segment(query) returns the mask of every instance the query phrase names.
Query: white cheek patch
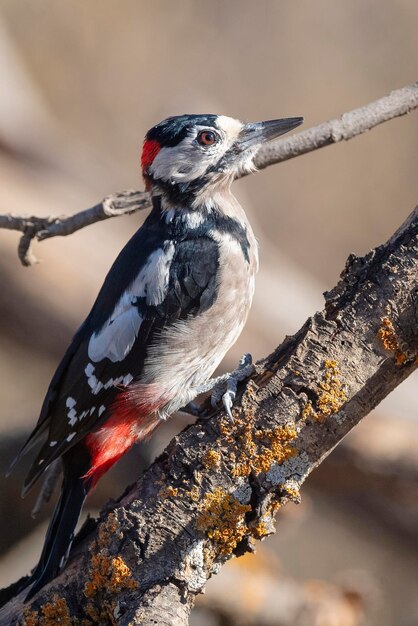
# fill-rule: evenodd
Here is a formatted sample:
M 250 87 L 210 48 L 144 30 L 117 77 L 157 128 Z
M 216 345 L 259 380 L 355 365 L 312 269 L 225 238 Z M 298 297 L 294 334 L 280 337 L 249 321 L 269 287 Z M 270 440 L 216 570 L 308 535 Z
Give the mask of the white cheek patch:
M 142 322 L 142 318 L 136 305 L 139 298 L 145 298 L 147 306 L 156 306 L 164 301 L 168 289 L 170 269 L 175 250 L 174 242 L 170 241 L 165 243 L 163 247 L 150 254 L 145 264 L 134 280 L 118 301 L 110 317 L 98 333 L 93 333 L 90 339 L 88 347 L 88 355 L 92 362 L 99 362 L 105 358 L 109 359 L 113 362 L 121 362 L 131 350 L 138 335 Z M 93 390 L 97 382 L 93 378 L 89 384 Z
M 222 150 L 219 155 L 218 150 L 209 150 L 205 153 L 201 152 L 194 142 L 194 137 L 187 137 L 176 146 L 162 148 L 154 160 L 149 170 L 151 175 L 157 180 L 172 181 L 178 183 L 191 181 L 202 176 L 210 166 L 218 160 L 223 153 Z

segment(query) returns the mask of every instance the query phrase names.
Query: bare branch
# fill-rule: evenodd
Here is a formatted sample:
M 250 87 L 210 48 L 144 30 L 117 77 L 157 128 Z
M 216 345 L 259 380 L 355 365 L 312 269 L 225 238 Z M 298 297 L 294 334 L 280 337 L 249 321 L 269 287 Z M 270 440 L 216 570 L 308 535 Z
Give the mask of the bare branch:
M 348 140 L 382 123 L 406 114 L 418 107 L 418 82 L 405 87 L 394 91 L 390 94 L 365 106 L 343 114 L 340 118 L 329 121 L 296 134 L 288 138 L 275 141 L 265 145 L 259 150 L 256 159 L 256 165 L 259 170 L 269 166 L 344 140 Z M 68 217 L 50 217 L 46 218 L 0 215 L 0 228 L 16 230 L 24 233 L 18 247 L 18 255 L 23 265 L 28 266 L 37 262 L 30 248 L 31 243 L 34 238 L 39 241 L 56 236 L 65 236 L 96 222 L 150 208 L 149 195 L 145 192 L 130 190 L 112 194 L 95 206 Z
M 343 114 L 339 118 L 328 121 L 284 139 L 272 142 L 262 147 L 258 153 L 256 163 L 258 169 L 263 169 L 273 164 L 279 163 L 326 146 L 351 139 L 393 118 L 405 115 L 418 107 L 418 82 L 391 92 L 390 94 L 364 106 Z
M 81 538 L 67 568 L 25 608 L 26 623 L 41 623 L 42 615 L 61 623 L 129 624 L 185 626 L 196 594 L 202 592 L 209 577 L 228 559 L 253 549 L 254 542 L 274 532 L 274 513 L 288 500 L 299 500 L 299 486 L 343 438 L 368 412 L 418 367 L 418 207 L 388 242 L 361 258 L 351 256 L 337 286 L 326 295 L 325 309 L 311 317 L 298 332 L 257 365 L 257 373 L 244 387 L 234 410 L 233 424 L 219 411 L 178 435 L 137 484 L 128 490 L 111 511 L 103 512 L 99 525 Z M 19 583 L 2 595 L 13 599 L 0 611 L 0 625 L 23 624 L 23 593 L 16 594 Z
M 117 192 L 107 197 L 100 203 L 93 207 L 68 217 L 49 217 L 45 218 L 33 217 L 25 217 L 10 215 L 0 215 L 0 228 L 15 230 L 24 233 L 19 243 L 18 250 L 18 256 L 24 266 L 34 265 L 37 261 L 30 249 L 33 237 L 40 241 L 56 236 L 67 236 L 87 226 L 109 218 L 133 213 L 150 207 L 149 195 L 145 192 L 126 190 L 128 191 Z

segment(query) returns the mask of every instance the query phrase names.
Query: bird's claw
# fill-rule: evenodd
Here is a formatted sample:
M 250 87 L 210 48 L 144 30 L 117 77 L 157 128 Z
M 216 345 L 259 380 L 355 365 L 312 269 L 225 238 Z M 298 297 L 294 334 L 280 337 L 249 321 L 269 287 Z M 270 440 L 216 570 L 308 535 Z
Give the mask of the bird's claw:
M 225 410 L 230 420 L 234 421 L 233 415 L 231 410 L 236 396 L 237 388 L 238 383 L 242 381 L 254 372 L 254 367 L 251 354 L 246 352 L 241 358 L 237 369 L 227 375 L 220 377 L 213 388 L 211 398 L 211 405 L 215 408 L 221 398 Z M 225 389 L 225 382 L 226 384 L 226 392 Z

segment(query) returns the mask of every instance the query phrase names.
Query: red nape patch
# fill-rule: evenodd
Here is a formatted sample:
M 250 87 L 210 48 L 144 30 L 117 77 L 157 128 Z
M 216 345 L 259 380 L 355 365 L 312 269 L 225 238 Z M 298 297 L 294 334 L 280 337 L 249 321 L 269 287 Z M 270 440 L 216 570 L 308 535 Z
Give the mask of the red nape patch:
M 82 478 L 91 479 L 90 488 L 93 488 L 102 475 L 126 452 L 137 442 L 149 435 L 160 422 L 159 418 L 155 414 L 155 407 L 149 408 L 146 412 L 125 398 L 123 393 L 120 399 L 115 404 L 110 417 L 98 430 L 87 435 L 85 441 L 91 457 L 91 468 Z
M 145 140 L 143 146 L 142 154 L 141 159 L 141 163 L 143 174 L 146 175 L 148 169 L 157 155 L 161 148 L 161 146 L 158 141 L 154 140 Z

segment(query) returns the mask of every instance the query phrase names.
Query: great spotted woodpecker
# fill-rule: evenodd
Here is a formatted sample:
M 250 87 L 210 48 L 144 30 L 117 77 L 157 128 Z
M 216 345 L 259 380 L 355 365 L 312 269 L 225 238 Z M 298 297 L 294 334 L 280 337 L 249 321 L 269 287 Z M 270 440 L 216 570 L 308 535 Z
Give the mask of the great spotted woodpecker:
M 142 172 L 154 206 L 147 219 L 118 256 L 107 276 L 91 311 L 73 339 L 50 384 L 36 427 L 23 448 L 22 453 L 43 440 L 40 450 L 27 476 L 24 487 L 25 494 L 55 459 L 61 458 L 63 469 L 62 491 L 48 529 L 40 561 L 31 577 L 30 598 L 60 571 L 67 559 L 76 525 L 86 496 L 102 475 L 135 443 L 150 435 L 161 421 L 193 400 L 198 394 L 211 388 L 217 380 L 210 377 L 243 328 L 252 300 L 258 263 L 257 244 L 245 213 L 229 189 L 235 177 L 254 169 L 253 159 L 261 144 L 295 128 L 304 121 L 299 117 L 246 124 L 226 116 L 210 115 L 181 115 L 164 120 L 147 132 L 142 151 Z

